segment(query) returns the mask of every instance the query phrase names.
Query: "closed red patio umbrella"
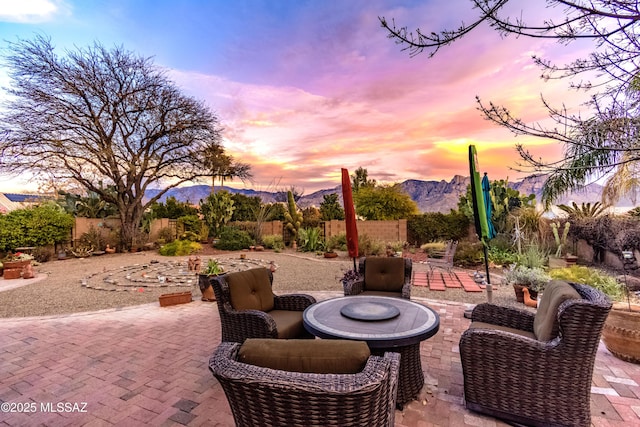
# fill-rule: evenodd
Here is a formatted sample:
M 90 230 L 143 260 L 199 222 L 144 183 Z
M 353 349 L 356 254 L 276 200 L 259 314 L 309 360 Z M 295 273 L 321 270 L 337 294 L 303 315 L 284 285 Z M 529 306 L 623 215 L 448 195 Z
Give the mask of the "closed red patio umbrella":
M 351 183 L 350 177 L 347 169 L 343 168 L 341 169 L 342 175 L 342 189 L 345 214 L 346 234 L 348 252 L 349 256 L 353 258 L 354 264 L 354 270 L 356 270 L 356 260 L 358 256 L 358 236 L 355 209 L 353 199 Z

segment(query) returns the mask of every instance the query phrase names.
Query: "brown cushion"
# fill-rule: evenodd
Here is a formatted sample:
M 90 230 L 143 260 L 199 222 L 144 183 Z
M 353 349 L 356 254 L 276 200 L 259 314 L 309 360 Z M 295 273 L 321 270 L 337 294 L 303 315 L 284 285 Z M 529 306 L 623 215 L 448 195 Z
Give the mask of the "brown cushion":
M 379 291 L 392 291 L 401 292 L 404 282 L 404 269 L 405 263 L 404 258 L 378 257 L 367 257 L 365 261 L 365 268 L 364 281 L 366 290 Z
M 227 274 L 225 278 L 229 286 L 231 304 L 234 309 L 239 310 L 244 310 L 253 309 L 267 312 L 273 309 L 274 305 L 274 298 L 269 278 L 269 274 L 266 268 L 257 268 L 249 270 Z
M 240 348 L 238 356 L 238 361 L 256 366 L 293 372 L 316 373 L 350 374 L 360 372 L 364 367 L 370 356 L 370 350 L 365 342 L 342 340 L 291 340 L 269 339 L 247 339 Z
M 303 324 L 303 311 L 279 310 L 270 310 L 269 314 L 275 322 L 278 333 L 278 338 L 283 339 L 292 339 L 301 337 L 305 331 Z
M 470 324 L 469 329 L 473 328 L 490 329 L 504 331 L 520 335 L 532 339 L 536 339 L 536 336 L 531 332 L 514 328 L 506 327 L 483 322 L 474 321 Z
M 579 294 L 569 283 L 558 280 L 552 280 L 546 286 L 534 319 L 533 331 L 538 339 L 542 341 L 549 341 L 557 336 L 559 328 L 557 318 L 558 309 L 561 304 L 568 299 L 581 299 Z

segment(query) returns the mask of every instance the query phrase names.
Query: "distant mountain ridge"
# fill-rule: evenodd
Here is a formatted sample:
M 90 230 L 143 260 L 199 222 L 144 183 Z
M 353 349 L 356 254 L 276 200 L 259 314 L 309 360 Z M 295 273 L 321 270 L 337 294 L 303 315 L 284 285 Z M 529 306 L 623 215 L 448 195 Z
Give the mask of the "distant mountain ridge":
M 416 203 L 421 212 L 438 212 L 447 213 L 452 209 L 457 209 L 458 200 L 465 192 L 470 180 L 467 176 L 456 175 L 449 181 L 442 180 L 438 181 L 406 180 L 400 184 L 402 188 Z M 208 185 L 196 185 L 187 187 L 175 188 L 170 190 L 159 199 L 164 202 L 167 197 L 174 197 L 180 201 L 196 204 L 210 194 L 212 188 Z M 602 186 L 598 184 L 590 184 L 583 189 L 566 195 L 558 200 L 556 204 L 575 202 L 579 204 L 583 202 L 595 202 L 601 200 Z M 545 177 L 533 176 L 509 183 L 509 186 L 526 195 L 534 193 L 538 202 L 541 200 L 541 195 Z M 342 204 L 342 193 L 340 185 L 333 188 L 320 190 L 308 195 L 303 195 L 297 203 L 300 208 L 311 206 L 319 207 L 323 200 L 325 195 L 337 193 Z M 258 197 L 265 203 L 277 202 L 282 193 L 223 187 L 223 189 L 233 193 L 238 193 L 251 197 Z M 632 202 L 628 199 L 621 199 L 617 206 L 633 206 Z M 158 194 L 160 190 L 148 190 L 145 195 L 149 198 Z M 217 192 L 221 188 L 216 188 Z

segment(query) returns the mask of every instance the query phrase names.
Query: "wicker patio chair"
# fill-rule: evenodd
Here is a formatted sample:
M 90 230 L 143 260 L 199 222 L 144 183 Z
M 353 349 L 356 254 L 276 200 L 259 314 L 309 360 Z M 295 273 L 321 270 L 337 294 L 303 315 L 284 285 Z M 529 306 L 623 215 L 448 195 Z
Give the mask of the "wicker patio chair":
M 471 326 L 461 335 L 460 352 L 463 370 L 465 403 L 468 409 L 513 422 L 538 426 L 590 426 L 590 394 L 594 363 L 602 329 L 611 306 L 609 299 L 602 293 L 588 286 L 558 281 L 552 281 L 547 285 L 536 313 L 488 304 L 480 304 L 473 310 Z
M 396 394 L 400 356 L 396 353 L 387 353 L 383 356 L 369 356 L 364 359 L 365 366 L 358 373 L 315 373 L 295 372 L 258 366 L 238 361 L 241 350 L 241 344 L 223 342 L 216 350 L 209 362 L 209 368 L 224 390 L 233 414 L 236 425 L 241 427 L 270 426 L 367 426 L 394 426 Z M 340 340 L 303 340 L 313 346 L 321 346 L 327 343 L 334 345 Z M 347 341 L 349 345 L 358 344 L 353 341 Z M 276 340 L 286 344 L 287 340 Z
M 429 267 L 432 273 L 434 268 L 440 268 L 450 272 L 453 267 L 453 263 L 458 243 L 457 241 L 448 241 L 446 245 L 445 250 L 441 258 L 435 258 L 429 257 L 426 261 Z
M 400 297 L 410 300 L 411 286 L 412 260 L 408 258 L 382 257 L 364 257 L 359 260 L 359 271 L 361 278 L 356 280 L 348 281 L 343 281 L 344 293 L 345 296 L 352 295 L 370 295 Z
M 299 294 L 291 294 L 279 296 L 273 294 L 271 287 L 273 280 L 273 274 L 268 269 L 260 267 L 248 270 L 211 277 L 210 281 L 213 287 L 220 316 L 222 336 L 222 341 L 238 342 L 242 343 L 246 338 L 315 338 L 304 329 L 302 315 L 303 310 L 317 301 L 311 295 Z

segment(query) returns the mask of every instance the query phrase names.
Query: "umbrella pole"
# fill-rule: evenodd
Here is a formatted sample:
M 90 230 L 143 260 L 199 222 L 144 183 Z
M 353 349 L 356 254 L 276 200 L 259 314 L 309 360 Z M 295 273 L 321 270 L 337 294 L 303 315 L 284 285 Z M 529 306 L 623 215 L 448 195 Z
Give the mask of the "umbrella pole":
M 492 304 L 492 285 L 490 279 L 489 269 L 488 258 L 488 245 L 484 244 L 484 241 L 483 243 L 483 249 L 485 265 L 486 279 L 486 287 L 488 302 Z
M 356 268 L 356 257 L 353 257 L 353 270 L 356 271 L 357 271 Z

